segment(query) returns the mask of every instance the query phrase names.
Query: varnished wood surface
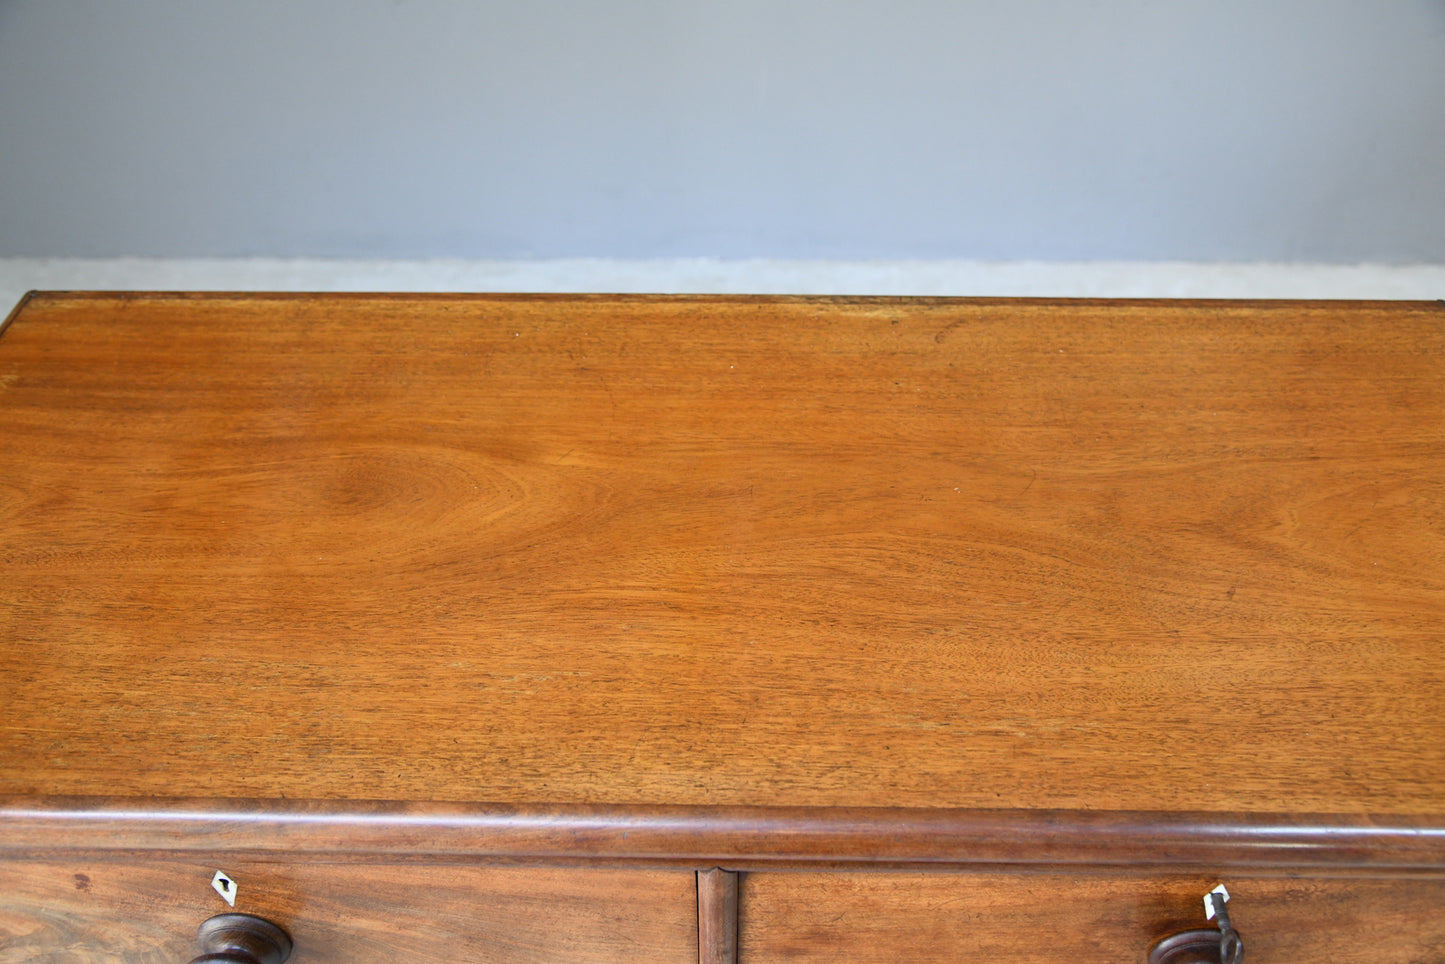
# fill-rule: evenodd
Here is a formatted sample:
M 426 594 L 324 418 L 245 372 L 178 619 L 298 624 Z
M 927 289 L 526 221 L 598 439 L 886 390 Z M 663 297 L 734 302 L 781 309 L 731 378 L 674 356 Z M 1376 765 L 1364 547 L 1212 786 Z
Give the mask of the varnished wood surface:
M 231 910 L 211 888 L 212 874 L 221 869 L 238 883 L 236 909 L 281 924 L 297 945 L 289 964 L 460 964 L 556 964 L 563 961 L 587 964 L 694 964 L 697 960 L 695 882 L 689 872 L 398 865 L 349 865 L 275 857 L 266 859 L 231 856 L 205 861 L 130 855 L 123 859 L 77 854 L 60 860 L 0 861 L 0 964 L 181 964 L 197 956 L 196 927 L 210 916 Z
M 893 964 L 899 962 L 1007 961 L 1011 964 L 1059 964 L 1064 961 L 1133 964 L 1144 961 L 1152 944 L 1172 933 L 1207 926 L 1200 898 L 1222 880 L 1215 876 L 1129 877 L 1027 875 L 813 874 L 744 874 L 740 884 L 740 960 L 749 964 L 850 961 L 859 964 Z M 1230 919 L 1244 939 L 1248 964 L 1296 964 L 1315 960 L 1343 964 L 1416 964 L 1445 960 L 1445 881 L 1259 879 L 1231 876 L 1222 878 L 1230 893 Z
M 0 857 L 39 853 L 135 851 L 185 853 L 287 854 L 297 859 L 420 859 L 443 862 L 626 863 L 655 866 L 759 868 L 911 866 L 943 870 L 976 870 L 993 866 L 1107 868 L 1153 866 L 1175 869 L 1238 869 L 1253 873 L 1372 874 L 1445 877 L 1445 829 L 1437 818 L 1034 810 L 1006 811 L 922 809 L 649 807 L 645 806 L 496 807 L 340 802 L 38 798 L 0 798 Z
M 697 873 L 698 935 L 698 964 L 737 964 L 738 873 L 710 867 Z
M 1097 303 L 915 300 L 55 295 L 33 296 L 0 338 L 0 786 L 4 794 L 419 800 L 529 804 L 909 807 L 1417 815 L 1439 826 L 1445 799 L 1445 309 L 1434 303 Z

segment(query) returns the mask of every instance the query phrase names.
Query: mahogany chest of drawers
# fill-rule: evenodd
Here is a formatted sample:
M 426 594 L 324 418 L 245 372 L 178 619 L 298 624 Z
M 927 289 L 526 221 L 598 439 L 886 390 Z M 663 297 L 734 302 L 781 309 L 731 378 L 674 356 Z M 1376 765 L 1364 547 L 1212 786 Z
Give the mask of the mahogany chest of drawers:
M 1435 303 L 1081 301 L 547 296 L 48 294 L 28 296 L 0 333 L 0 962 L 182 962 L 201 956 L 196 929 L 215 914 L 246 913 L 285 930 L 296 962 L 1142 961 L 1172 932 L 1207 928 L 1202 897 L 1220 883 L 1250 962 L 1445 963 L 1445 306 Z

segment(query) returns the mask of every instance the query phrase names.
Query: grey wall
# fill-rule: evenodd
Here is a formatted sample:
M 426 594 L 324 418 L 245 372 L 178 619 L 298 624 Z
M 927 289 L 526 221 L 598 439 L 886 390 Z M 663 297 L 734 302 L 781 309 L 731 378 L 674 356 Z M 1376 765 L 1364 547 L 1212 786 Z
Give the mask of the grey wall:
M 970 2 L 955 0 L 572 0 L 0 0 L 0 256 L 309 255 L 360 257 L 751 257 L 1445 261 L 1445 2 L 1306 0 Z

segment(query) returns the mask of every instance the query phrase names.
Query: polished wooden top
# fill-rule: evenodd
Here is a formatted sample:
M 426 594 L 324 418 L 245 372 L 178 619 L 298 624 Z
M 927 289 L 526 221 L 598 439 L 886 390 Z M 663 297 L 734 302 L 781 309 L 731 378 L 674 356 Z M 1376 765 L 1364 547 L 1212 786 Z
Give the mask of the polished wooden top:
M 500 803 L 1042 808 L 1445 815 L 1445 308 L 1436 303 L 1114 302 L 892 299 L 38 294 L 19 309 L 0 338 L 0 794 L 474 801 Z

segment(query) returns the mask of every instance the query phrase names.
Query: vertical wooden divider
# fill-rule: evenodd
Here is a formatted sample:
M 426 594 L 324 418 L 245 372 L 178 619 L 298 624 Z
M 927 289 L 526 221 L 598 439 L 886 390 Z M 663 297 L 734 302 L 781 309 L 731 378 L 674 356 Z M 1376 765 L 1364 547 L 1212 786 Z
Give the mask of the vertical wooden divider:
M 698 920 L 699 964 L 737 964 L 738 874 L 714 868 L 697 872 Z

